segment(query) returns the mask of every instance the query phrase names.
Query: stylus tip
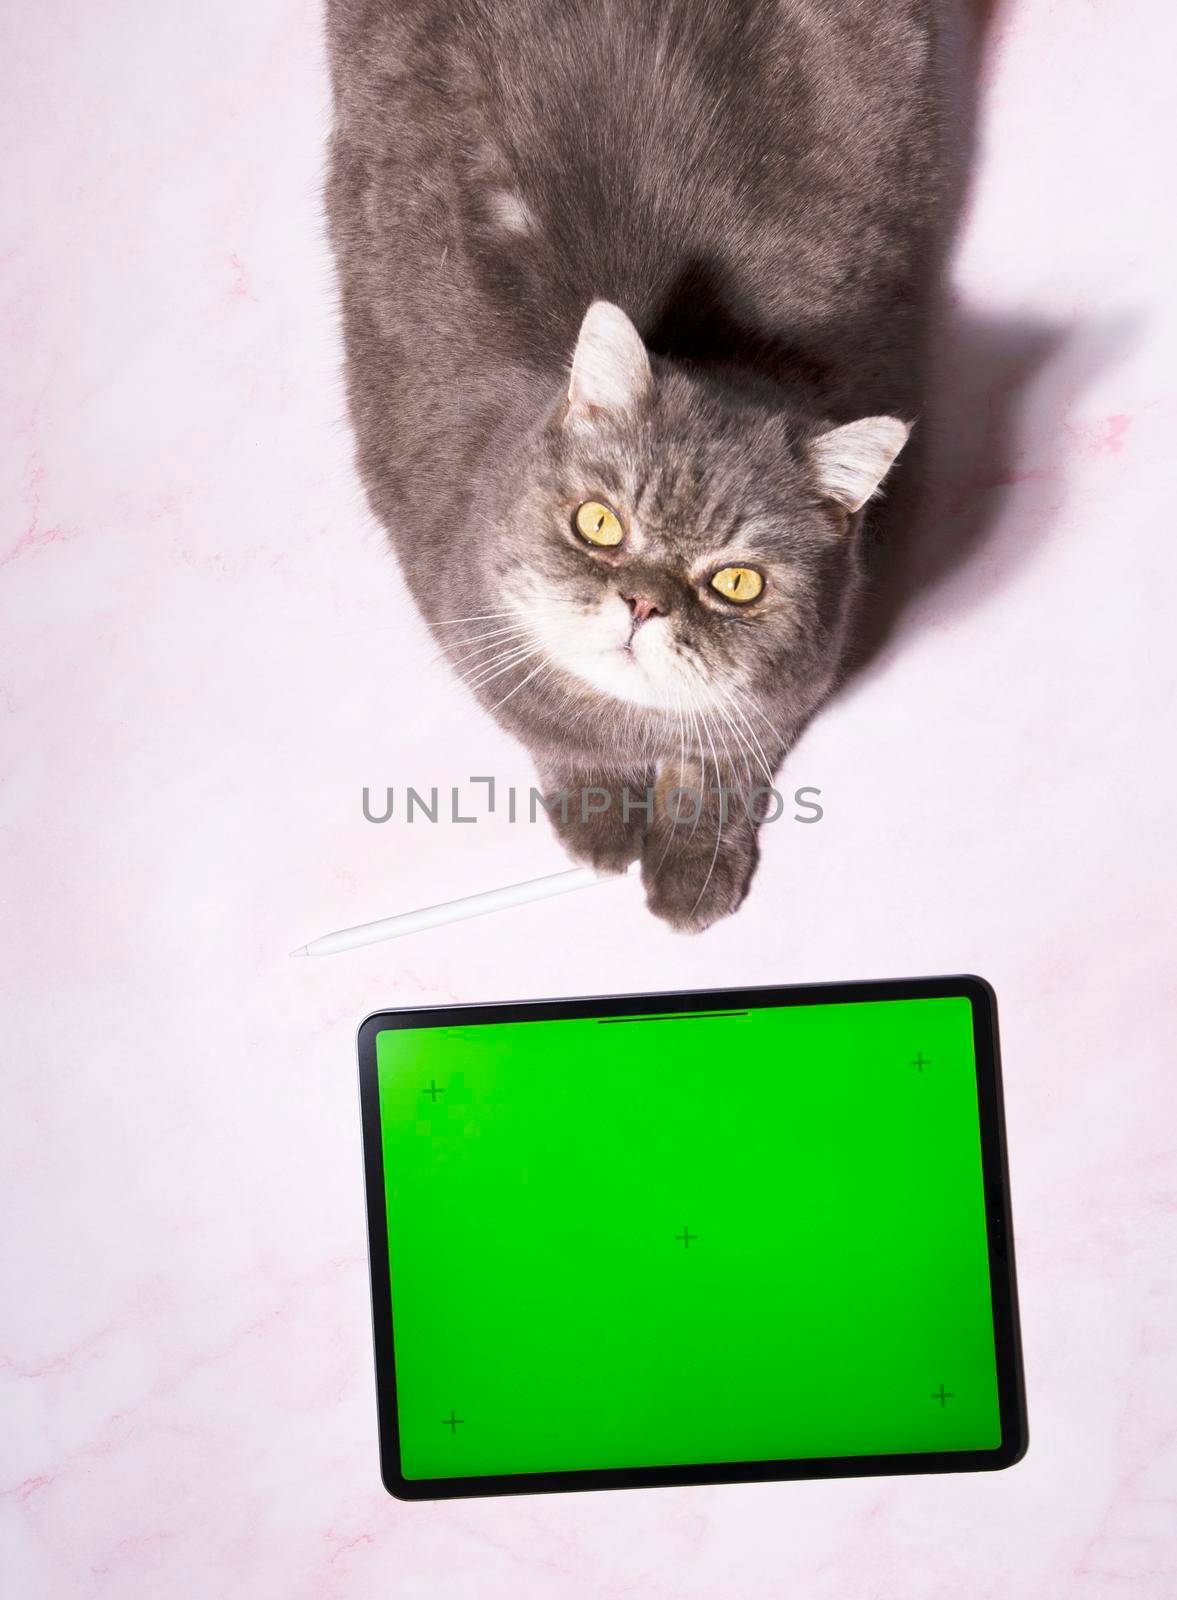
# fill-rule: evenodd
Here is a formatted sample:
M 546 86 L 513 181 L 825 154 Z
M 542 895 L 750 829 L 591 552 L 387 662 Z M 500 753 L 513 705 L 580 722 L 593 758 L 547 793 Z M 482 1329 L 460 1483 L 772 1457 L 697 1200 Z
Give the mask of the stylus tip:
M 302 946 L 291 951 L 290 954 L 291 958 L 298 957 L 305 957 L 309 954 L 306 946 Z

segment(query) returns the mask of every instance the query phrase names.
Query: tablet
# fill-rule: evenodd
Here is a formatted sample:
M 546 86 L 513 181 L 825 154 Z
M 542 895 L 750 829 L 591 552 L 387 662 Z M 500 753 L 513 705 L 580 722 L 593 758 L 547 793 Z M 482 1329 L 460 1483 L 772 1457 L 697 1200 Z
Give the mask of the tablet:
M 1027 1442 L 993 992 L 974 976 L 829 985 L 636 995 L 376 1012 L 360 1026 L 359 1048 L 381 1461 L 385 1487 L 402 1499 L 837 1476 L 997 1469 L 1019 1460 Z

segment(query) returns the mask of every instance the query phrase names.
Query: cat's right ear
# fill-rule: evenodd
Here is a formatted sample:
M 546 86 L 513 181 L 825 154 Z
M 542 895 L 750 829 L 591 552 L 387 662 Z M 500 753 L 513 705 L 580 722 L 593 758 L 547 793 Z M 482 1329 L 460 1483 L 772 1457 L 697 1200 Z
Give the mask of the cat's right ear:
M 896 418 L 888 416 L 872 416 L 826 431 L 810 444 L 810 455 L 822 494 L 852 513 L 857 512 L 879 489 L 884 478 L 909 437 L 910 427 Z
M 594 412 L 612 412 L 629 410 L 650 390 L 653 380 L 649 357 L 640 335 L 626 314 L 616 305 L 603 300 L 592 302 L 584 316 L 573 356 L 566 411 L 567 421 L 590 420 Z

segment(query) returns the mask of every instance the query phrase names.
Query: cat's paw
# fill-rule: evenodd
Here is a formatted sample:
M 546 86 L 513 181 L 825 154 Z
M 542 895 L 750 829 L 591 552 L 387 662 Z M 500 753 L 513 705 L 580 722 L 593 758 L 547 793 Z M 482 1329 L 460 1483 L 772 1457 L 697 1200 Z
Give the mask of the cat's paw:
M 655 832 L 646 838 L 642 856 L 642 875 L 649 911 L 682 932 L 699 933 L 738 909 L 745 896 L 759 857 L 754 833 L 743 829 L 721 839 L 717 849 L 714 833 L 706 834 L 701 828 L 668 841 Z
M 569 856 L 603 873 L 621 873 L 641 855 L 647 820 L 643 809 L 623 804 L 623 788 L 567 785 L 561 786 L 559 799 L 550 792 L 545 798 L 553 828 Z M 635 798 L 641 797 L 636 789 L 631 791 Z M 565 795 L 566 804 L 558 803 Z

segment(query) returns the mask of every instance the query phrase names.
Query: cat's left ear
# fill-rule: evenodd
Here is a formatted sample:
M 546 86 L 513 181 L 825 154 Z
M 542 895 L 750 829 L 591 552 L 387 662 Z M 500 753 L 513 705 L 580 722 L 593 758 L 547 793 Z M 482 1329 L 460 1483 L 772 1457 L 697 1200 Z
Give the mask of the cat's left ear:
M 876 492 L 907 440 L 911 429 L 901 421 L 891 416 L 873 416 L 826 431 L 810 443 L 810 455 L 822 494 L 852 512 L 857 512 Z
M 595 411 L 619 411 L 629 409 L 648 392 L 653 380 L 649 357 L 640 335 L 626 314 L 618 306 L 606 301 L 595 301 L 589 307 L 583 319 L 573 357 L 568 394 L 568 408 L 570 417 L 583 419 Z

